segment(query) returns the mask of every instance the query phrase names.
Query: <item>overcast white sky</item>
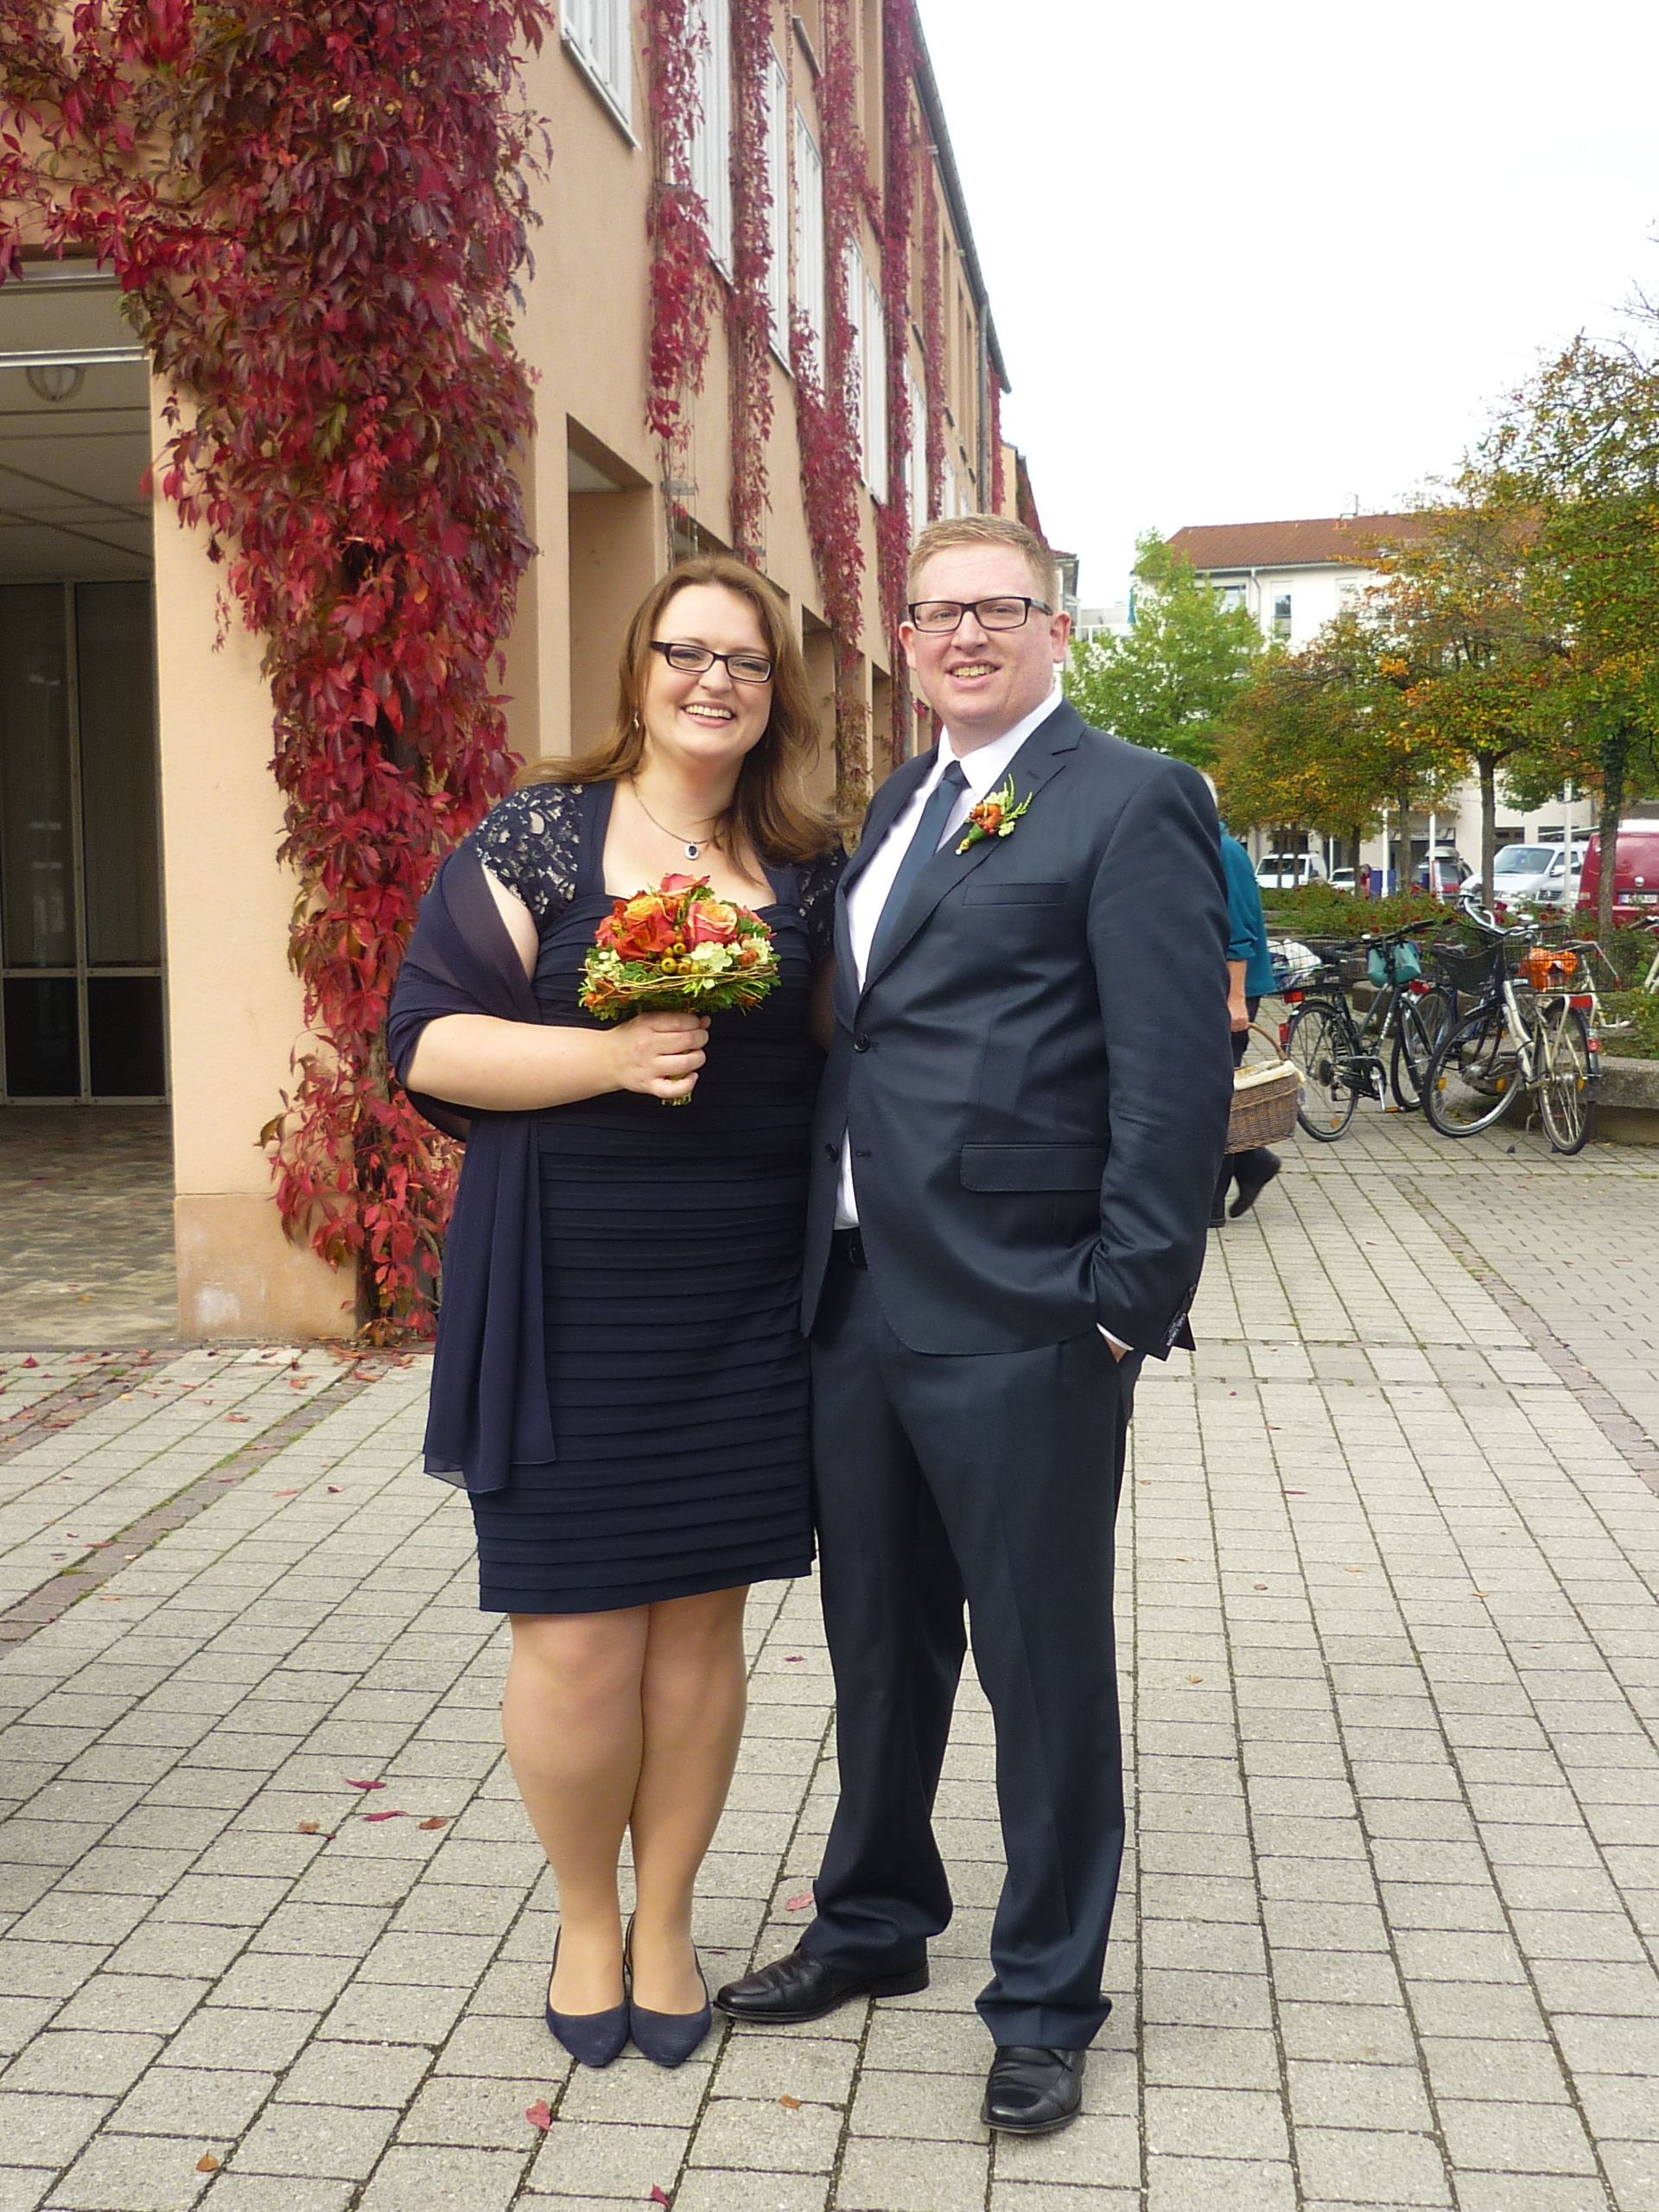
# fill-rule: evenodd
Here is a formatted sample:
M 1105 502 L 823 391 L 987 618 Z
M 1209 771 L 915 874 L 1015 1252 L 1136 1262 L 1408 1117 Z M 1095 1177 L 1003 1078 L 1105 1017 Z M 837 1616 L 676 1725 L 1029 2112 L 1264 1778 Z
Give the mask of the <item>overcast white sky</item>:
M 1121 598 L 1140 530 L 1337 513 L 1352 502 L 1384 511 L 1455 464 L 1501 397 L 1580 327 L 1610 334 L 1637 283 L 1659 294 L 1658 9 L 1650 1 L 1341 0 L 920 0 L 1013 391 L 1004 428 L 1027 453 L 1042 519 L 1053 543 L 1082 555 L 1084 603 Z

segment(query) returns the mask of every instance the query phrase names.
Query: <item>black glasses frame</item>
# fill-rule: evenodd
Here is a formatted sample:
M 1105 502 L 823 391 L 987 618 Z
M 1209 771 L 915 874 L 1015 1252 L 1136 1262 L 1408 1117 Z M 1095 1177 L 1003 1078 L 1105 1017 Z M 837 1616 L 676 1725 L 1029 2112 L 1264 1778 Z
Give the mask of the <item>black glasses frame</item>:
M 682 668 L 679 672 L 704 673 L 716 662 L 723 663 L 733 683 L 770 683 L 775 673 L 775 664 L 769 656 L 741 649 L 735 653 L 723 653 L 686 641 L 651 640 L 649 648 L 667 658 L 674 651 L 702 656 L 696 669 Z M 766 663 L 766 672 L 764 677 L 740 674 L 733 664 L 737 658 Z
M 911 624 L 924 634 L 940 635 L 954 633 L 968 613 L 971 613 L 981 627 L 989 632 L 1006 631 L 1025 626 L 1033 610 L 1051 615 L 1053 610 L 1048 603 L 1027 595 L 1001 593 L 971 602 L 960 602 L 945 600 L 911 602 L 906 608 Z M 1017 601 L 1024 610 L 1018 623 L 995 625 L 986 622 L 979 610 L 994 604 L 1012 604 Z M 947 624 L 923 624 L 918 618 L 922 607 L 953 607 L 957 609 L 956 621 Z

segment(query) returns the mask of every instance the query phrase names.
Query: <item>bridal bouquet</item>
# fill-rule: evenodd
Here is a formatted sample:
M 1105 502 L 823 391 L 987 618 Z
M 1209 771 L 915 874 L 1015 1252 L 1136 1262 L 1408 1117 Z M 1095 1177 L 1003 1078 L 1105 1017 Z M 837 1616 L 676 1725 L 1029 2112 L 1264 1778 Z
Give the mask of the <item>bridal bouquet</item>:
M 753 912 L 714 895 L 707 879 L 667 875 L 658 887 L 618 900 L 596 931 L 595 943 L 586 957 L 581 1004 L 602 1021 L 652 1011 L 747 1012 L 760 1005 L 779 978 L 771 930 Z

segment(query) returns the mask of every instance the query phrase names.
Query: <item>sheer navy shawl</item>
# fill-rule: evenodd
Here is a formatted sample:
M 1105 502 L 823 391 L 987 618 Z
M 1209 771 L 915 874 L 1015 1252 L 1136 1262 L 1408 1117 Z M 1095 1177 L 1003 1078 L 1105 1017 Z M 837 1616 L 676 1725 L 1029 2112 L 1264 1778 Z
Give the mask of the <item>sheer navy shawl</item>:
M 556 1457 L 547 1390 L 543 1337 L 537 1150 L 533 1115 L 462 1109 L 412 1091 L 411 1101 L 433 1124 L 467 1145 L 447 1241 L 442 1300 L 425 1440 L 426 1470 L 480 1493 L 505 1488 L 514 1465 L 550 1462 Z M 539 1024 L 538 1004 L 474 849 L 463 845 L 444 861 L 422 906 L 392 995 L 386 1031 L 389 1058 L 403 1082 L 426 1023 L 457 1013 Z

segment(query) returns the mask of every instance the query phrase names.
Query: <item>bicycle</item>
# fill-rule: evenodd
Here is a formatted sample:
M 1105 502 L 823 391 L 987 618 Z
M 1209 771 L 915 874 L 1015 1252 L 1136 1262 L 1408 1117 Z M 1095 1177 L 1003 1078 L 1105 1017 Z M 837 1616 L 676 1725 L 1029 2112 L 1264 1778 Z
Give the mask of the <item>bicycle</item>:
M 1580 1151 L 1589 1138 L 1592 1087 L 1599 1073 L 1599 1033 L 1595 1023 L 1597 997 L 1588 980 L 1587 945 L 1541 946 L 1536 925 L 1507 931 L 1472 905 L 1465 905 L 1465 917 L 1487 941 L 1487 950 L 1466 964 L 1484 969 L 1485 982 L 1471 1009 L 1452 1022 L 1433 1052 L 1422 1093 L 1427 1119 L 1437 1133 L 1452 1139 L 1466 1138 L 1494 1125 L 1522 1095 L 1534 1096 L 1552 1149 L 1568 1157 Z M 1512 970 L 1507 950 L 1515 939 L 1524 948 Z
M 1450 1011 L 1442 991 L 1423 980 L 1416 950 L 1406 941 L 1418 931 L 1408 927 L 1327 946 L 1325 956 L 1308 975 L 1288 981 L 1279 995 L 1294 1011 L 1281 1030 L 1281 1046 L 1303 1074 L 1298 1122 L 1316 1141 L 1334 1142 L 1348 1129 L 1362 1094 L 1386 1105 L 1389 1088 L 1400 1111 L 1417 1110 L 1432 1054 Z M 1378 994 L 1357 1023 L 1348 999 L 1342 957 L 1362 952 Z M 1385 1089 L 1383 1048 L 1390 1046 Z

